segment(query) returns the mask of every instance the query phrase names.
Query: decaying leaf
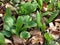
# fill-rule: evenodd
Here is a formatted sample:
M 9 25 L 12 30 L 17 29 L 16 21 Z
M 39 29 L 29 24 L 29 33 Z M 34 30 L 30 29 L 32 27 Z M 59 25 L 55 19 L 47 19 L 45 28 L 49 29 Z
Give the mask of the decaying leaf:
M 30 33 L 32 37 L 29 39 L 28 44 L 32 45 L 37 44 L 35 45 L 40 45 L 41 44 L 42 45 L 44 43 L 44 39 L 40 31 L 38 30 L 33 30 L 35 31 L 30 31 Z
M 22 39 L 17 36 L 13 35 L 12 37 L 14 45 L 25 45 L 26 41 L 25 39 Z
M 12 41 L 8 39 L 5 39 L 5 43 L 8 45 L 13 45 Z

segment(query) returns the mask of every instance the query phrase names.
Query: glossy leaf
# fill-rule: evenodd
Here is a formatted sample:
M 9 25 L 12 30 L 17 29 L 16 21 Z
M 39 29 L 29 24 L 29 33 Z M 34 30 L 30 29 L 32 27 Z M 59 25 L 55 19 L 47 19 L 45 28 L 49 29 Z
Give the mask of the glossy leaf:
M 3 33 L 3 35 L 7 37 L 11 37 L 11 32 L 9 31 L 4 30 L 2 33 Z
M 29 14 L 35 11 L 37 7 L 37 3 L 36 2 L 30 3 L 32 2 L 28 2 L 20 5 L 20 9 L 19 13 L 24 14 Z
M 26 31 L 24 31 L 20 33 L 20 37 L 22 38 L 26 38 L 24 39 L 29 38 L 30 38 L 30 33 Z
M 20 16 L 17 18 L 16 27 L 16 32 L 19 33 L 20 32 L 23 25 L 23 18 L 24 17 Z

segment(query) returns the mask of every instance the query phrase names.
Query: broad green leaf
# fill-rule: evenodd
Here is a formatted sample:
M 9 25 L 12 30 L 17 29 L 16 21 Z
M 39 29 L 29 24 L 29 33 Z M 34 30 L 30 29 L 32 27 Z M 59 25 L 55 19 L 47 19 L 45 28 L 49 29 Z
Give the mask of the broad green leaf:
M 30 33 L 26 31 L 22 31 L 20 34 L 21 39 L 22 38 L 26 38 L 24 39 L 30 38 Z
M 4 25 L 4 30 L 10 31 L 10 27 L 8 25 Z
M 38 24 L 33 21 L 30 21 L 32 22 L 27 23 L 26 27 L 29 28 L 38 26 L 36 25 Z
M 58 1 L 58 7 L 60 10 L 60 1 Z
M 6 22 L 4 23 L 10 27 L 12 27 L 14 23 L 14 19 L 11 17 L 6 17 L 4 21 Z
M 23 17 L 21 16 L 20 15 L 17 19 L 16 26 L 16 30 L 18 34 L 20 32 L 23 25 Z
M 5 39 L 3 34 L 1 32 L 0 35 L 0 44 L 1 44 L 5 43 Z
M 49 18 L 47 22 L 49 23 L 55 19 L 53 18 L 56 18 L 59 12 L 59 10 L 57 10 L 57 12 L 56 10 L 50 18 Z
M 53 40 L 53 38 L 49 33 L 45 33 L 44 35 L 45 39 L 49 42 Z
M 24 18 L 23 21 L 24 19 L 24 24 L 26 24 L 30 22 L 31 20 L 32 22 L 32 17 L 28 16 L 30 15 L 26 15 L 22 17 Z
M 11 33 L 13 34 L 16 34 L 16 29 L 11 29 Z
M 42 26 L 41 19 L 41 12 L 40 14 L 37 10 L 36 20 L 37 22 L 37 26 L 40 28 Z
M 4 36 L 9 37 L 11 36 L 11 32 L 9 31 L 4 30 L 3 32 L 2 32 Z
M 19 13 L 24 14 L 29 14 L 35 11 L 37 7 L 37 3 L 36 2 L 30 3 L 32 2 L 26 2 L 28 3 L 21 4 L 20 7 Z

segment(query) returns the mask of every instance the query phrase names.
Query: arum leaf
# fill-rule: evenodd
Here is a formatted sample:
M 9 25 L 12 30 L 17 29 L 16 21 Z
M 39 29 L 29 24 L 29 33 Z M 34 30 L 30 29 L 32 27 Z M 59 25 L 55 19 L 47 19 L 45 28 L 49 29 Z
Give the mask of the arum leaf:
M 16 26 L 16 30 L 18 34 L 21 30 L 23 23 L 23 17 L 21 16 L 20 15 L 17 19 Z
M 9 37 L 11 36 L 11 32 L 6 30 L 5 30 L 2 32 L 4 36 Z
M 26 28 L 36 27 L 37 25 L 38 24 L 33 21 L 29 22 L 26 26 L 28 27 Z
M 5 21 L 5 25 L 6 23 L 9 27 L 13 26 L 14 20 L 12 17 L 6 17 L 4 21 Z
M 24 14 L 29 14 L 35 11 L 37 7 L 37 3 L 36 2 L 30 3 L 32 2 L 26 2 L 28 3 L 21 4 L 20 7 L 19 13 Z
M 30 33 L 26 31 L 24 31 L 20 33 L 20 37 L 22 38 L 26 38 L 24 39 L 29 38 L 30 38 Z

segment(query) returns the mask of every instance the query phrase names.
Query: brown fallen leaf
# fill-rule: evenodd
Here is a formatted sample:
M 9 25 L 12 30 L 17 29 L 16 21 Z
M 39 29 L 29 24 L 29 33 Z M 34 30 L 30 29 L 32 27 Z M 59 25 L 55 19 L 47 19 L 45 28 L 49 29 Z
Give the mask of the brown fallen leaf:
M 42 45 L 44 43 L 44 39 L 43 36 L 39 30 L 32 30 L 34 31 L 30 31 L 31 36 L 32 36 L 28 41 L 28 45 L 40 45 L 41 44 Z
M 56 26 L 58 31 L 60 31 L 60 23 L 59 22 L 55 22 L 55 26 Z
M 32 0 L 21 0 L 21 2 L 25 1 L 26 2 L 32 2 Z
M 13 45 L 12 41 L 8 39 L 5 39 L 5 43 L 8 45 Z
M 55 22 L 60 22 L 60 19 L 55 19 Z
M 21 39 L 20 37 L 13 35 L 12 37 L 14 45 L 26 45 L 25 42 L 26 44 L 26 40 L 25 39 Z

